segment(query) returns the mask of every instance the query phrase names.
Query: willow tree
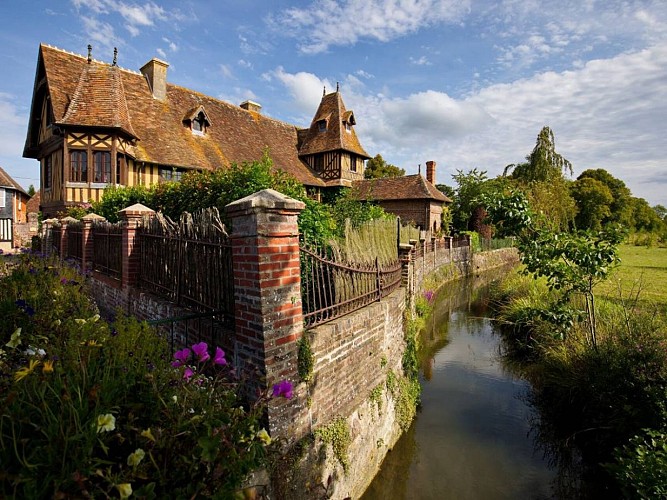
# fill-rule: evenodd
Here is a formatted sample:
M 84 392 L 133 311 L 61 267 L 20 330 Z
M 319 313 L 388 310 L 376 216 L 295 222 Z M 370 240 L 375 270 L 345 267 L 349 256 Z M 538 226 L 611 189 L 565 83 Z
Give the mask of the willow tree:
M 526 163 L 512 164 L 505 167 L 504 175 L 509 176 L 528 197 L 534 211 L 539 216 L 540 222 L 553 230 L 566 231 L 573 222 L 576 212 L 575 202 L 570 194 L 569 185 L 570 181 L 565 178 L 564 174 L 573 172 L 572 163 L 556 152 L 553 132 L 548 126 L 544 126 L 538 135 L 535 147 L 526 158 Z
M 538 135 L 536 144 L 531 154 L 526 157 L 527 162 L 516 164 L 512 164 L 505 167 L 504 175 L 507 175 L 510 170 L 512 171 L 511 177 L 515 179 L 527 182 L 536 181 L 550 181 L 556 178 L 561 178 L 564 172 L 568 172 L 571 176 L 573 171 L 571 162 L 555 151 L 555 140 L 553 132 L 548 126 L 544 126 Z

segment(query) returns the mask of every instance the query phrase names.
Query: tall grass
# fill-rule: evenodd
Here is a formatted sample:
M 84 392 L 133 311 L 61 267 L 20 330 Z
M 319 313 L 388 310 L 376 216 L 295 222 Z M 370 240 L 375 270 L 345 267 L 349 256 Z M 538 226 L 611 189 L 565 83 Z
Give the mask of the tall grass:
M 607 471 L 615 471 L 616 478 L 627 478 L 626 471 L 612 468 L 604 469 L 598 465 L 620 460 L 621 447 L 645 429 L 665 430 L 667 426 L 667 322 L 654 308 L 646 307 L 637 291 L 612 298 L 603 298 L 598 301 L 598 317 L 599 331 L 597 347 L 592 347 L 586 338 L 586 324 L 578 317 L 562 339 L 553 335 L 553 326 L 535 313 L 556 303 L 557 293 L 548 291 L 543 283 L 515 273 L 493 291 L 498 318 L 505 325 L 504 334 L 509 352 L 523 361 L 534 387 L 532 401 L 541 413 L 539 435 L 551 441 L 549 447 L 561 450 L 576 446 L 591 471 L 604 478 L 603 487 L 612 492 L 617 488 Z M 621 484 L 627 490 L 636 490 L 635 484 Z

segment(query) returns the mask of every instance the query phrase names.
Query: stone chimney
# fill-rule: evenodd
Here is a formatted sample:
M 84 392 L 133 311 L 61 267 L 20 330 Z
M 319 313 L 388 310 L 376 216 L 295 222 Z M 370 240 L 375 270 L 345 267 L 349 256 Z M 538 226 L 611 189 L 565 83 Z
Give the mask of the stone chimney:
M 259 104 L 250 100 L 246 100 L 240 104 L 240 107 L 245 110 L 254 112 L 258 113 L 262 112 L 261 111 L 262 106 Z
M 167 100 L 166 99 L 167 69 L 169 64 L 156 58 L 153 58 L 141 68 L 141 72 L 147 80 L 154 98 L 161 101 Z
M 426 180 L 430 182 L 431 184 L 435 185 L 435 178 L 436 162 L 434 161 L 427 161 L 426 164 Z

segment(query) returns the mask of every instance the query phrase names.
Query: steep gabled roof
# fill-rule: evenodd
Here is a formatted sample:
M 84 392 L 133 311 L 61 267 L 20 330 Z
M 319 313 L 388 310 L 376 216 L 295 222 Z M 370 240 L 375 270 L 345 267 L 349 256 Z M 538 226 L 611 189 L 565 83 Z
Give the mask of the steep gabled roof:
M 259 160 L 267 149 L 276 168 L 291 174 L 304 185 L 324 187 L 324 182 L 311 171 L 298 155 L 298 129 L 294 126 L 170 83 L 166 83 L 166 99 L 162 101 L 154 98 L 145 77 L 140 73 L 116 67 L 93 60 L 89 65 L 85 57 L 42 44 L 40 48 L 36 82 L 36 88 L 41 70 L 46 80 L 55 122 L 67 127 L 80 126 L 119 127 L 138 138 L 133 153 L 137 160 L 168 166 L 209 170 L 226 167 L 233 163 Z M 195 134 L 184 124 L 184 117 L 197 109 L 205 109 L 206 117 L 211 125 L 203 136 Z M 35 154 L 27 142 L 24 156 Z M 104 110 L 107 105 L 111 107 L 120 106 L 120 111 Z M 33 114 L 36 106 L 33 95 Z
M 442 202 L 449 202 L 453 201 L 437 189 L 420 174 L 391 178 L 371 179 L 359 181 L 355 181 L 353 184 L 356 199 L 373 201 L 396 200 L 430 200 Z
M 22 193 L 27 196 L 29 196 L 25 191 L 5 170 L 0 167 L 0 187 L 5 188 L 13 189 L 18 191 Z
M 370 158 L 361 145 L 353 127 L 349 132 L 345 130 L 343 123 L 344 121 L 352 125 L 356 123 L 352 112 L 346 109 L 339 91 L 324 95 L 310 127 L 303 135 L 302 142 L 298 153 L 302 156 L 330 151 L 343 150 L 356 154 L 365 158 Z M 318 124 L 323 120 L 326 124 L 326 130 L 321 132 Z
M 59 125 L 65 125 L 88 126 L 120 129 L 132 136 L 136 137 L 131 124 L 123 84 L 120 68 L 95 61 L 91 61 L 84 65 L 79 77 L 78 84 L 62 118 L 55 123 Z

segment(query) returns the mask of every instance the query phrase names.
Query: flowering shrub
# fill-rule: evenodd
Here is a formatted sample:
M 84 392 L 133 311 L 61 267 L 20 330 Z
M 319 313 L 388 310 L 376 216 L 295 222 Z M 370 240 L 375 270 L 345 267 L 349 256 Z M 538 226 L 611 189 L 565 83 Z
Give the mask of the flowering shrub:
M 131 496 L 154 498 L 231 497 L 251 470 L 263 465 L 271 438 L 260 424 L 265 400 L 248 407 L 237 396 L 239 383 L 233 379 L 223 349 L 201 342 L 170 355 L 166 344 L 146 325 L 122 316 L 111 326 L 99 317 L 92 302 L 86 297 L 82 278 L 74 271 L 33 255 L 24 255 L 10 265 L 10 274 L 0 277 L 0 464 L 0 497 L 17 498 L 114 497 L 127 498 Z M 292 385 L 284 380 L 273 391 L 276 396 L 291 397 Z

